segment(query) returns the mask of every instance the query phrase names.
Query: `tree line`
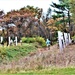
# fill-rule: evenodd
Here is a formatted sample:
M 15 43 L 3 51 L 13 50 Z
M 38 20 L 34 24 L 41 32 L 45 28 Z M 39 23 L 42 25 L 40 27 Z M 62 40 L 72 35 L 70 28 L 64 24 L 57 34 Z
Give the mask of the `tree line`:
M 59 0 L 59 3 L 54 3 L 53 1 L 49 8 L 45 16 L 43 13 L 43 9 L 41 8 L 30 6 L 29 5 L 18 10 L 13 10 L 9 12 L 6 14 L 5 15 L 3 11 L 0 11 L 0 26 L 2 27 L 6 27 L 6 29 L 7 29 L 7 25 L 11 23 L 13 23 L 17 26 L 16 27 L 12 27 L 8 28 L 8 35 L 9 34 L 8 36 L 12 36 L 10 37 L 14 38 L 14 36 L 18 36 L 18 40 L 19 39 L 22 37 L 31 37 L 40 36 L 46 38 L 44 39 L 49 38 L 51 40 L 56 40 L 57 38 L 57 31 L 59 30 L 65 32 L 70 32 L 73 36 L 75 32 L 74 29 L 74 21 L 75 17 L 74 12 L 75 11 L 74 8 L 75 6 L 74 5 L 75 1 L 73 0 Z M 4 36 L 7 37 L 7 31 L 7 30 L 5 30 L 1 32 L 0 31 L 0 36 Z M 54 14 L 51 13 L 55 12 L 54 13 Z

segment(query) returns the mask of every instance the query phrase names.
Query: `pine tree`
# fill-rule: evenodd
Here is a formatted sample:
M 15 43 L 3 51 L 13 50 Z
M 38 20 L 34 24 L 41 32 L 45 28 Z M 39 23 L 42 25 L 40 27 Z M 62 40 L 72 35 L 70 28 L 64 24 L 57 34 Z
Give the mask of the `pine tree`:
M 56 19 L 57 21 L 56 24 L 58 26 L 61 24 L 63 27 L 63 29 L 61 30 L 65 31 L 66 25 L 66 24 L 68 21 L 70 26 L 70 17 L 69 13 L 70 15 L 69 9 L 69 5 L 67 5 L 67 3 L 62 0 L 60 0 L 60 3 L 59 4 L 55 3 L 52 2 L 52 5 L 51 5 L 54 9 L 55 14 L 52 16 L 55 21 Z M 57 19 L 59 19 L 58 21 Z
M 72 19 L 75 24 L 75 0 L 70 0 L 70 5 L 71 9 L 70 10 L 72 14 Z

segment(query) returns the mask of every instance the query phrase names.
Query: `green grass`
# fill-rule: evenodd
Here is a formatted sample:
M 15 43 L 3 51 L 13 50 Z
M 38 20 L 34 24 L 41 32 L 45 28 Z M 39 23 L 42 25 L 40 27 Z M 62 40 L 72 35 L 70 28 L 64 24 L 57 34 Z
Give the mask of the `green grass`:
M 28 44 L 24 43 L 26 44 L 16 46 L 2 47 L 0 47 L 0 62 L 7 61 L 16 60 L 22 57 L 27 55 L 31 52 L 35 52 L 33 51 L 37 50 L 35 46 L 35 44 L 31 43 L 32 44 Z
M 54 68 L 56 69 L 52 68 L 50 69 L 45 69 L 32 71 L 27 71 L 19 73 L 9 74 L 0 74 L 1 75 L 75 75 L 75 68 Z

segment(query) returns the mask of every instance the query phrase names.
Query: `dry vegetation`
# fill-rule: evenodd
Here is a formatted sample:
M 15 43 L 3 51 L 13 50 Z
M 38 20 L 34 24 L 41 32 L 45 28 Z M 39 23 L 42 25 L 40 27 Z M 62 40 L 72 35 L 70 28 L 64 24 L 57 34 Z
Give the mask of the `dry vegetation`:
M 52 46 L 51 46 L 50 50 L 47 50 L 47 48 L 39 48 L 36 52 L 32 52 L 27 56 L 24 57 L 17 61 L 13 61 L 8 63 L 4 63 L 0 65 L 0 70 L 8 71 L 13 70 L 17 71 L 16 70 L 18 71 L 23 70 L 36 69 L 40 69 L 48 67 L 55 67 L 53 66 L 58 67 L 64 67 L 71 66 L 75 66 L 75 45 L 70 45 L 65 48 L 63 52 L 59 52 L 61 51 L 57 48 L 57 44 Z

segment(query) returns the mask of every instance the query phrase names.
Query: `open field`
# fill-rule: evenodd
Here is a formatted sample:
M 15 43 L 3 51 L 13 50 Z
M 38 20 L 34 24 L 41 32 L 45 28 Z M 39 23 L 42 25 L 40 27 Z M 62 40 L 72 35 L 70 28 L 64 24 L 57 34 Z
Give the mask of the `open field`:
M 54 67 L 52 66 L 58 67 L 62 67 L 75 66 L 75 52 L 74 48 L 75 50 L 75 45 L 70 45 L 65 48 L 63 52 L 60 52 L 58 48 L 57 49 L 57 45 L 55 45 L 51 46 L 50 50 L 47 50 L 47 48 L 38 48 L 38 50 L 35 50 L 37 49 L 33 47 L 36 47 L 32 44 L 25 44 L 25 46 L 21 48 L 19 47 L 17 47 L 11 50 L 12 49 L 6 50 L 8 51 L 6 55 L 8 54 L 8 58 L 11 58 L 12 56 L 12 60 L 13 58 L 16 59 L 18 60 L 13 60 L 14 61 L 9 62 L 5 61 L 5 58 L 2 65 L 1 63 L 0 66 L 0 70 L 3 71 L 8 71 L 6 72 L 11 71 L 12 71 L 12 69 L 16 71 L 25 70 L 30 70 L 34 69 L 32 70 L 39 69 L 37 70 L 49 67 Z M 18 58 L 21 57 L 23 57 L 19 59 L 18 59 L 17 59 L 17 55 L 18 57 Z M 2 54 L 3 55 L 4 55 L 3 51 Z M 21 56 L 20 55 L 21 53 Z
M 18 58 L 15 56 L 20 55 L 17 53 L 17 55 L 16 55 L 16 51 L 17 52 L 21 51 L 19 52 L 24 54 L 25 55 L 20 54 L 23 55 L 21 56 L 22 58 L 15 60 L 9 62 L 11 63 L 3 61 L 2 65 L 1 63 L 0 66 L 0 73 L 6 73 L 4 74 L 0 74 L 1 75 L 75 75 L 75 67 L 74 69 L 75 65 L 75 45 L 71 45 L 67 46 L 61 53 L 60 51 L 57 47 L 57 44 L 54 45 L 50 47 L 50 50 L 47 50 L 47 48 L 40 48 L 36 49 L 35 46 L 37 44 L 31 44 L 33 43 L 29 44 L 25 44 L 25 45 L 21 47 L 19 46 L 15 48 L 16 47 L 12 47 L 6 50 L 9 52 L 8 55 L 10 58 L 9 53 L 12 57 L 12 58 L 16 57 L 14 58 Z M 2 55 L 6 54 L 2 52 Z M 68 68 L 63 68 L 63 67 L 67 67 Z M 73 68 L 70 67 L 74 66 L 73 67 Z M 7 74 L 8 73 L 10 74 Z

